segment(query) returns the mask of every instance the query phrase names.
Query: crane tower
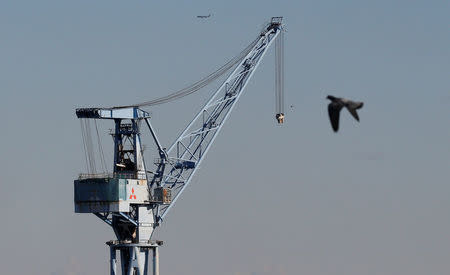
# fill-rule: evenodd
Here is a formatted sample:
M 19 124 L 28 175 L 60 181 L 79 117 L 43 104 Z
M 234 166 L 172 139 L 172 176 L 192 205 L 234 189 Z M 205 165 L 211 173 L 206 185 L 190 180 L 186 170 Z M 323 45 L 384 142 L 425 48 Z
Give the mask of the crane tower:
M 110 275 L 118 274 L 117 264 L 119 251 L 122 274 L 148 275 L 150 263 L 153 274 L 159 274 L 159 264 L 158 247 L 162 245 L 162 241 L 153 240 L 152 235 L 188 185 L 243 92 L 250 79 L 274 40 L 282 38 L 282 17 L 273 17 L 256 38 L 240 55 L 224 67 L 235 68 L 170 147 L 166 149 L 161 143 L 150 121 L 152 116 L 142 108 L 166 99 L 126 106 L 107 108 L 78 108 L 75 115 L 83 121 L 111 120 L 114 124 L 114 129 L 111 134 L 114 141 L 114 156 L 112 173 L 104 173 L 98 174 L 89 169 L 87 174 L 81 174 L 74 182 L 75 213 L 92 213 L 111 227 L 117 239 L 107 242 L 110 248 Z M 149 131 L 157 150 L 153 168 L 149 170 L 144 159 L 141 135 L 142 131 Z M 280 100 L 282 96 L 282 68 L 276 71 L 277 119 L 280 124 L 284 121 Z M 168 98 L 175 98 L 194 92 L 194 88 L 172 94 Z M 196 89 L 211 80 L 211 76 L 195 85 Z M 277 45 L 277 65 L 283 64 L 279 61 L 282 52 Z M 87 163 L 92 158 L 92 152 L 87 152 Z M 225 71 L 223 66 L 216 75 Z

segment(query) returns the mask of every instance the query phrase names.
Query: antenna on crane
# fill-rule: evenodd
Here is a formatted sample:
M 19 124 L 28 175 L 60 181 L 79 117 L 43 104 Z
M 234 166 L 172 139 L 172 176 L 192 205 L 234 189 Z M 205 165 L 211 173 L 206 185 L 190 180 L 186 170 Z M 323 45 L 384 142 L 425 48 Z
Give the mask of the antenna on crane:
M 236 104 L 245 90 L 246 86 L 272 43 L 282 32 L 282 17 L 273 17 L 254 41 L 236 57 L 208 76 L 188 87 L 163 98 L 138 104 L 108 108 L 78 108 L 75 115 L 82 120 L 82 133 L 88 166 L 88 173 L 80 175 L 74 182 L 75 213 L 93 213 L 111 227 L 117 239 L 107 242 L 110 248 L 110 275 L 117 275 L 117 251 L 119 251 L 122 274 L 133 275 L 147 275 L 149 271 L 149 256 L 152 252 L 152 270 L 154 275 L 159 275 L 159 248 L 164 242 L 152 239 L 154 231 L 162 222 L 190 182 Z M 234 67 L 233 71 L 221 85 L 168 149 L 163 146 L 150 122 L 151 114 L 140 107 L 159 104 L 180 98 L 194 92 Z M 95 153 L 93 149 L 92 135 L 89 129 L 89 120 L 94 120 L 96 133 L 98 133 L 96 120 L 108 120 L 114 123 L 112 134 L 114 141 L 114 156 L 112 174 L 105 171 L 98 173 L 95 164 Z M 146 125 L 151 135 L 156 149 L 153 169 L 148 170 L 144 157 L 141 134 Z M 277 69 L 276 79 L 277 103 L 277 119 L 281 124 L 284 120 L 283 105 L 283 70 Z M 282 48 L 277 57 L 277 67 L 282 68 Z M 99 141 L 99 155 L 103 158 L 103 152 Z

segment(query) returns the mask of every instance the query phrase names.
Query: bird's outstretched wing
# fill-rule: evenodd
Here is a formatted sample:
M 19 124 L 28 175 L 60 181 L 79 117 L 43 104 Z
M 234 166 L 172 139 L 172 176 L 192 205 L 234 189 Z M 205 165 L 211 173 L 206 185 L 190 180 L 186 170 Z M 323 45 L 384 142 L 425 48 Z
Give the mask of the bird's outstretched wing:
M 354 109 L 347 107 L 347 109 L 354 118 L 358 121 L 359 121 L 359 117 L 356 111 L 356 109 Z
M 343 106 L 342 105 L 335 102 L 331 102 L 328 106 L 328 112 L 331 124 L 334 131 L 337 132 L 339 128 L 339 122 L 340 112 Z
M 358 121 L 359 121 L 359 117 L 356 110 L 362 108 L 363 104 L 363 102 L 350 102 L 346 104 L 346 107 L 347 109 L 354 118 Z

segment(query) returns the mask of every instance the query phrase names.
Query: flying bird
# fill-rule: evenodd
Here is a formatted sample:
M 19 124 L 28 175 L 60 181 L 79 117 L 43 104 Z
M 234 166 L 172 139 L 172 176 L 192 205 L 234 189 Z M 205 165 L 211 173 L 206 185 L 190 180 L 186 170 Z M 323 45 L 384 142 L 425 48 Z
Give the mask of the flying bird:
M 329 95 L 328 94 L 327 99 L 331 100 L 331 103 L 329 103 L 328 108 L 328 112 L 331 124 L 334 131 L 335 132 L 337 132 L 339 128 L 339 122 L 340 112 L 343 107 L 346 107 L 347 109 L 354 118 L 358 121 L 359 121 L 359 117 L 356 110 L 362 108 L 363 106 L 363 102 L 359 102 L 353 101 L 347 99 L 334 97 L 334 96 Z

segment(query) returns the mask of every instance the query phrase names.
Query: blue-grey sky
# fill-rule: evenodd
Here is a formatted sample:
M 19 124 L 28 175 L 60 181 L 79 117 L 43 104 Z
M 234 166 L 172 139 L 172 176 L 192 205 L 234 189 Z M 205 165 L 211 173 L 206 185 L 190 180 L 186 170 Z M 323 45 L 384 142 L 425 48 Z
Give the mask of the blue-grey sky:
M 166 242 L 161 251 L 161 274 L 211 275 L 285 275 L 289 274 L 340 275 L 379 274 L 438 275 L 450 273 L 450 180 L 450 5 L 448 1 L 264 1 L 4 1 L 0 2 L 0 111 L 3 118 L 0 166 L 0 205 L 2 210 L 0 264 L 1 274 L 107 274 L 109 255 L 105 242 L 114 238 L 112 230 L 92 215 L 73 214 L 73 181 L 85 166 L 79 124 L 74 113 L 75 107 L 120 105 L 153 99 L 192 83 L 227 61 L 254 39 L 262 25 L 273 16 L 284 16 L 286 25 L 285 58 L 285 86 L 287 110 L 285 126 L 277 127 L 274 117 L 274 57 L 273 48 L 263 61 L 193 181 L 166 219 L 156 237 Z M 212 88 L 191 97 L 150 110 L 162 142 L 168 146 L 206 99 Z M 358 123 L 344 110 L 341 116 L 341 128 L 338 134 L 332 132 L 326 111 L 327 93 L 366 102 Z M 198 20 L 195 15 L 212 13 L 209 20 Z

